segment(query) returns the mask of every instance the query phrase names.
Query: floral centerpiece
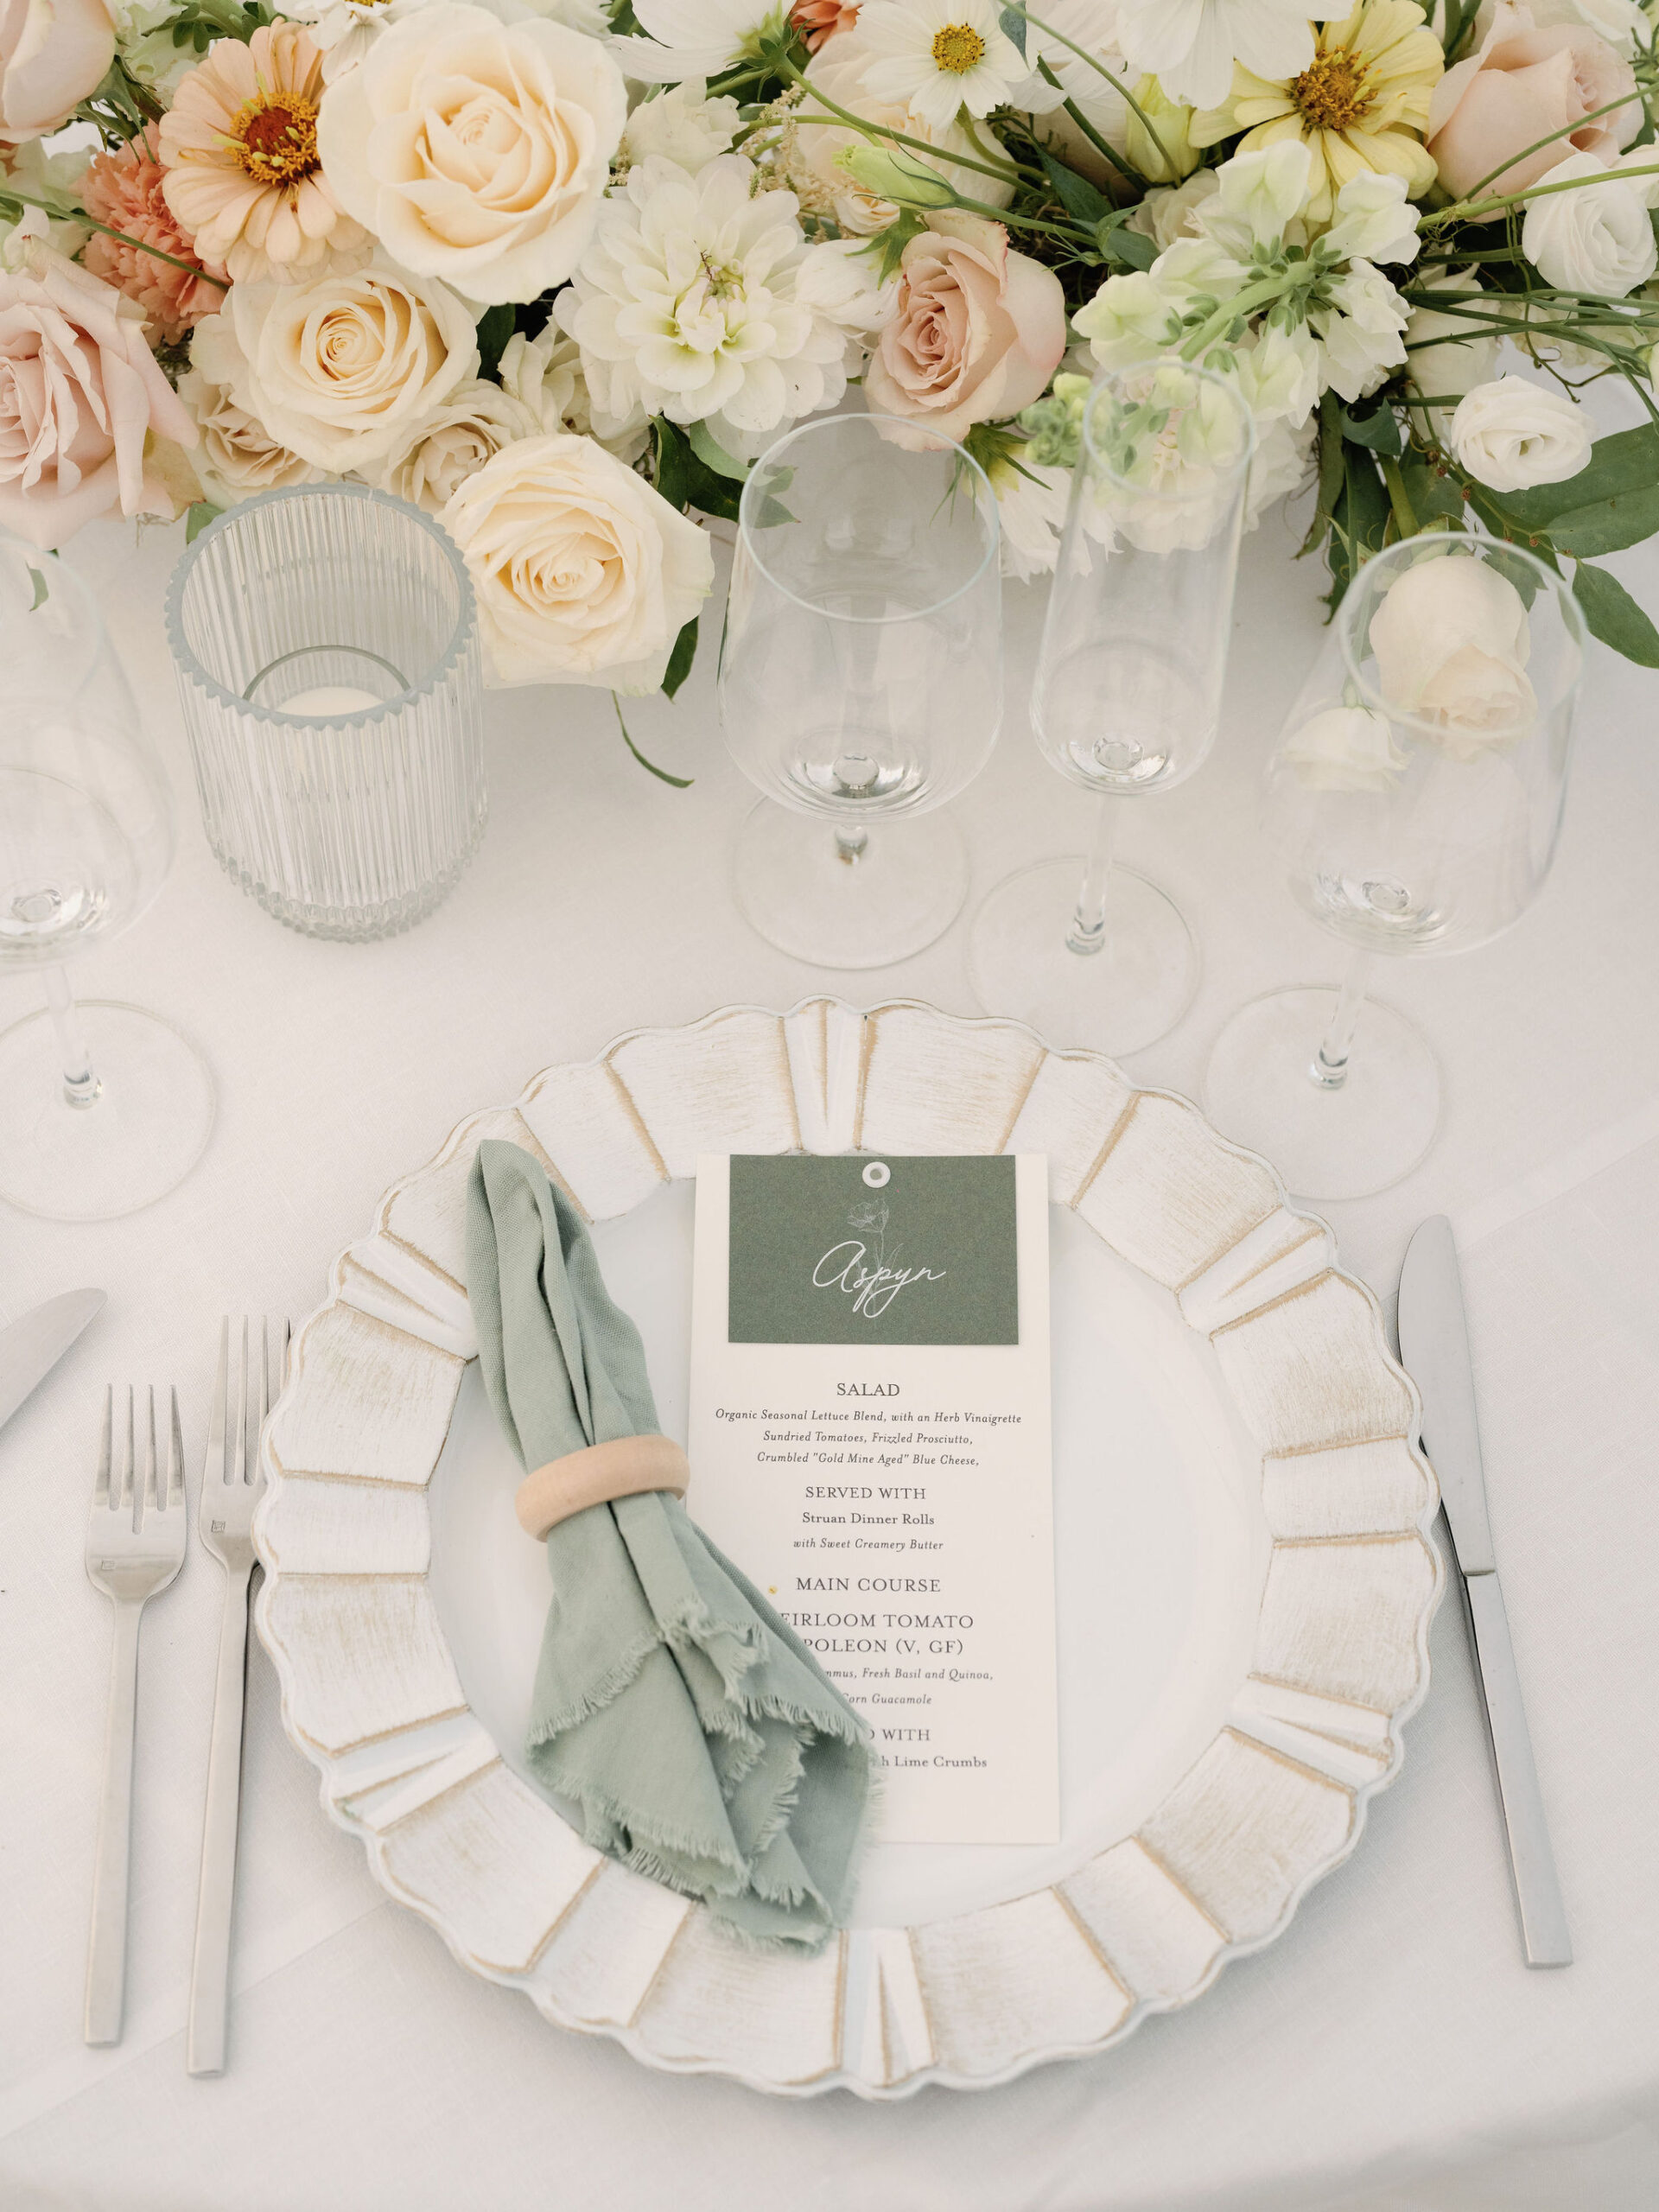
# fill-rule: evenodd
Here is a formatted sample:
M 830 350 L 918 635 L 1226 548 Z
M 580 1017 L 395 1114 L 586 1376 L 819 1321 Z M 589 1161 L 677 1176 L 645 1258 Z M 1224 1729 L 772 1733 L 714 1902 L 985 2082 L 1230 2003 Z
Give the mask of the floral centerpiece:
M 1570 575 L 1591 630 L 1633 658 L 1659 666 L 1659 632 L 1598 558 L 1659 528 L 1655 28 L 1637 0 L 1371 0 L 1314 21 L 1293 0 L 0 0 L 0 524 L 50 547 L 97 513 L 209 516 L 269 487 L 347 477 L 391 491 L 438 514 L 474 574 L 494 680 L 674 690 L 690 666 L 715 571 L 706 520 L 733 517 L 745 474 L 768 442 L 861 381 L 873 411 L 963 442 L 998 494 L 1007 569 L 1025 578 L 1052 568 L 1088 377 L 1172 355 L 1235 378 L 1256 423 L 1249 518 L 1304 482 L 1317 487 L 1306 550 L 1324 548 L 1337 599 L 1358 563 L 1391 538 L 1439 526 L 1517 537 Z M 1581 390 L 1605 376 L 1632 386 L 1648 423 L 1592 443 Z M 1502 340 L 1527 359 L 1499 374 Z

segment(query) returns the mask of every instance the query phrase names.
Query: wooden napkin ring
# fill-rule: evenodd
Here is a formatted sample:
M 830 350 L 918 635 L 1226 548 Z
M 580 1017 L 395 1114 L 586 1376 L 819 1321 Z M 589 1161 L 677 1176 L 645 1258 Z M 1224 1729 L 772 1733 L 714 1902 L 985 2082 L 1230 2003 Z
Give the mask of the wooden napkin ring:
M 515 1511 L 523 1529 L 539 1541 L 557 1523 L 594 1505 L 638 1494 L 664 1490 L 683 1497 L 689 1483 L 689 1462 L 681 1446 L 662 1435 L 639 1435 L 613 1440 L 565 1455 L 528 1473 L 515 1493 Z

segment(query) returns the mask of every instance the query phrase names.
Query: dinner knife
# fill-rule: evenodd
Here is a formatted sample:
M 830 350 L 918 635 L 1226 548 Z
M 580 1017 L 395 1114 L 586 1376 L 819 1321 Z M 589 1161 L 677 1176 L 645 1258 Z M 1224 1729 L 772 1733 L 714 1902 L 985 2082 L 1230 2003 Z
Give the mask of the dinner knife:
M 1450 1221 L 1438 1215 L 1421 1224 L 1408 1247 L 1399 1288 L 1398 1325 L 1402 1358 L 1423 1401 L 1423 1441 L 1437 1475 L 1465 1602 L 1465 1612 L 1490 1734 L 1527 1961 L 1534 1967 L 1570 1965 L 1573 1955 L 1560 1889 L 1548 1829 L 1497 1565 L 1489 1517 L 1459 1267 Z
M 97 1288 L 61 1293 L 0 1331 L 0 1426 L 3 1426 L 105 1304 L 105 1293 Z

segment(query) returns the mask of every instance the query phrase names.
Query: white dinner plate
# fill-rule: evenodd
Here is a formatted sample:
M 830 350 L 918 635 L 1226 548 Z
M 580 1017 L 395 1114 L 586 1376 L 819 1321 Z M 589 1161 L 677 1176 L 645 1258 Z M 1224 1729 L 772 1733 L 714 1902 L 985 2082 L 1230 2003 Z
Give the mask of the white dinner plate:
M 1410 1385 L 1389 1355 L 1370 1294 L 1337 1270 L 1329 1230 L 1289 1208 L 1269 1168 L 1218 1137 L 1186 1102 L 1134 1088 L 1098 1055 L 1052 1052 L 1016 1025 L 954 1019 L 909 1001 L 857 1012 L 818 998 L 785 1015 L 729 1008 L 686 1029 L 634 1033 L 590 1064 L 546 1070 L 514 1105 L 475 1115 L 382 1203 L 374 1230 L 335 1262 L 331 1298 L 297 1337 L 289 1383 L 267 1430 L 259 1630 L 278 1668 L 289 1732 L 320 1770 L 330 1815 L 365 1840 L 378 1879 L 437 1927 L 464 1965 L 525 1991 L 551 2021 L 616 2036 L 648 2064 L 726 2073 L 772 2091 L 906 2094 L 925 2081 L 986 2087 L 1046 2058 L 1098 2049 L 1205 1988 L 1226 1958 L 1272 1939 L 1307 1887 L 1353 1847 L 1369 1796 L 1398 1770 L 1401 1724 L 1427 1688 L 1426 1636 L 1442 1577 L 1427 1529 L 1437 1503 Z M 609 1287 L 642 1328 L 664 1431 L 685 1437 L 694 1160 L 709 1151 L 1039 1152 L 1050 1156 L 1063 1836 L 1045 1847 L 872 1845 L 851 1929 L 812 1961 L 740 1948 L 697 1907 L 589 1850 L 524 1778 L 521 1745 L 549 1592 L 543 1549 L 524 1539 L 512 1509 L 519 1474 L 485 1401 L 463 1287 L 464 1189 L 478 1142 L 505 1135 L 537 1154 L 589 1216 Z

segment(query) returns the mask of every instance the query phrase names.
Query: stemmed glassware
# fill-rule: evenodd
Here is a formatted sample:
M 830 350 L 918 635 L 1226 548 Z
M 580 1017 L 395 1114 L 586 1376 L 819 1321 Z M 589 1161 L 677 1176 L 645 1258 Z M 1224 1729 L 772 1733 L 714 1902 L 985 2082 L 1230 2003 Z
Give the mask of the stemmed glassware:
M 62 963 L 135 921 L 156 894 L 172 859 L 175 834 L 167 779 L 143 734 L 130 690 L 86 585 L 54 556 L 0 539 L 0 665 L 6 706 L 0 721 L 0 963 L 40 969 L 48 1006 L 0 1033 L 0 1198 L 27 1211 L 60 1219 L 99 1220 L 136 1211 L 174 1188 L 200 1157 L 213 1121 L 213 1077 L 195 1049 L 170 1023 L 130 1005 L 75 1001 Z
M 721 709 L 728 748 L 741 771 L 766 795 L 741 826 L 734 854 L 734 895 L 747 920 L 770 943 L 810 963 L 848 969 L 882 966 L 923 950 L 947 929 L 965 901 L 969 870 L 960 832 L 936 812 L 982 767 L 999 732 L 1002 691 L 999 526 L 995 498 L 982 469 L 961 448 L 912 423 L 867 414 L 817 420 L 782 438 L 757 463 L 743 490 L 720 676 Z
M 1277 990 L 1242 1008 L 1220 1035 L 1204 1084 L 1205 1109 L 1224 1134 L 1268 1154 L 1296 1194 L 1323 1200 L 1371 1195 L 1402 1179 L 1427 1154 L 1439 1127 L 1442 1087 L 1433 1049 L 1402 1014 L 1366 995 L 1374 955 L 1427 956 L 1487 944 L 1522 914 L 1550 870 L 1562 814 L 1585 631 L 1578 604 L 1554 573 L 1522 548 L 1488 538 L 1440 531 L 1390 546 L 1355 577 L 1266 771 L 1265 823 L 1272 850 L 1299 905 L 1352 950 L 1341 988 Z
M 1253 436 L 1253 418 L 1232 381 L 1172 359 L 1096 379 L 1083 405 L 1080 453 L 1046 620 L 1032 703 L 1033 728 L 1043 755 L 1069 782 L 1096 797 L 1090 854 L 1043 861 L 1007 878 L 989 893 L 975 917 L 968 953 L 973 988 L 985 1010 L 1017 1016 L 1054 1040 L 1127 1055 L 1165 1035 L 1187 1010 L 1198 984 L 1198 955 L 1189 927 L 1166 893 L 1113 858 L 1122 801 L 1144 799 L 1185 782 L 1206 760 L 1217 732 Z

